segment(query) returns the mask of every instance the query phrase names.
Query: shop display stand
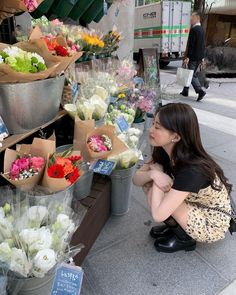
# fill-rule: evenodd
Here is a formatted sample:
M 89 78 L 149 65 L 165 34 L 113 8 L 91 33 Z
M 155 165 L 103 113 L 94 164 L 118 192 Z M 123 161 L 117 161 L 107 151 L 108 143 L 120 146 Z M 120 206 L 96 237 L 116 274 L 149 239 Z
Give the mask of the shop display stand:
M 94 175 L 93 183 L 90 195 L 86 198 L 80 201 L 73 201 L 78 202 L 86 208 L 86 213 L 79 227 L 75 233 L 72 240 L 72 245 L 76 245 L 80 243 L 84 244 L 85 248 L 75 257 L 75 261 L 77 265 L 81 265 L 98 236 L 110 215 L 110 187 L 111 189 L 110 180 L 106 177 L 98 175 Z M 66 112 L 62 109 L 55 118 L 51 121 L 45 124 L 26 133 L 17 135 L 13 135 L 4 140 L 2 149 L 0 147 L 0 153 L 2 157 L 6 148 L 10 148 L 14 146 L 18 143 L 21 143 L 29 137 L 41 130 L 48 127 L 63 118 L 64 116 L 66 121 L 68 118 L 68 127 L 70 122 L 69 123 L 70 118 L 66 116 Z M 75 207 L 78 207 L 77 204 L 75 204 Z

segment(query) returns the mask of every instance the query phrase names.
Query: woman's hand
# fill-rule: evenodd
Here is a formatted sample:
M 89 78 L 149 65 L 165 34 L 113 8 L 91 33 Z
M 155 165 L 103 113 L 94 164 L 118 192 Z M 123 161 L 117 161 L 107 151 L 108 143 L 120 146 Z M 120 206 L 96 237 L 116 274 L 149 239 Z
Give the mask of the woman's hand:
M 147 195 L 150 190 L 151 189 L 153 185 L 153 181 L 152 181 L 150 182 L 149 182 L 145 184 L 144 184 L 142 188 L 145 194 Z
M 160 171 L 155 170 L 151 170 L 150 172 L 150 176 L 151 178 L 160 189 L 164 192 L 169 192 L 173 184 L 173 180 L 166 174 Z

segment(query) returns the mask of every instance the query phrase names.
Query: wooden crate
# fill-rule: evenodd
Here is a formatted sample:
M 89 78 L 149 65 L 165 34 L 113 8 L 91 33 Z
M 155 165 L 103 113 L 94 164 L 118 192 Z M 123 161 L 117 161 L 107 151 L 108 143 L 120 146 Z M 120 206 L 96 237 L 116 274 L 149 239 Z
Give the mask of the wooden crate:
M 71 245 L 76 245 L 80 243 L 84 244 L 85 248 L 74 258 L 76 265 L 81 265 L 97 238 L 103 227 L 108 219 L 110 215 L 110 194 L 111 184 L 109 178 L 98 175 L 95 175 L 92 187 L 91 195 L 80 202 L 84 206 L 88 209 L 86 214 L 80 226 L 75 233 L 72 239 Z

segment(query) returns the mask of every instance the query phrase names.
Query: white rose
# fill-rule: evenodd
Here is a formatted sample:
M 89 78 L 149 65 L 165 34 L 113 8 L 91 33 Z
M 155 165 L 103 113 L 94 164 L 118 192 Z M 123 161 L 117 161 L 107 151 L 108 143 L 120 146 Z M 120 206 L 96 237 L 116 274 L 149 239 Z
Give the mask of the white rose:
M 75 225 L 73 221 L 70 219 L 68 215 L 63 214 L 59 214 L 57 217 L 57 219 L 56 223 L 57 223 L 59 227 L 59 231 L 61 232 L 64 237 L 65 233 L 68 236 L 73 233 L 75 229 Z
M 45 276 L 56 264 L 56 256 L 55 252 L 51 249 L 46 249 L 39 251 L 36 255 L 33 260 L 33 273 L 35 277 L 41 278 Z
M 52 236 L 50 230 L 44 227 L 43 227 L 39 229 L 25 229 L 21 231 L 19 235 L 23 243 L 28 246 L 29 252 L 33 253 L 33 252 L 45 249 L 50 248 L 52 244 Z
M 28 209 L 28 217 L 31 222 L 35 223 L 35 222 L 40 225 L 42 224 L 42 222 L 46 220 L 48 216 L 48 211 L 46 207 L 42 206 L 33 206 Z
M 15 248 L 13 248 L 11 254 L 11 258 L 10 269 L 14 272 L 16 272 L 20 274 L 25 277 L 27 277 L 29 274 L 31 268 L 31 264 L 28 260 L 26 254 L 23 250 Z
M 4 242 L 0 244 L 0 261 L 7 263 L 9 263 L 9 262 L 11 259 L 11 252 L 12 252 L 11 248 L 10 248 L 8 243 Z

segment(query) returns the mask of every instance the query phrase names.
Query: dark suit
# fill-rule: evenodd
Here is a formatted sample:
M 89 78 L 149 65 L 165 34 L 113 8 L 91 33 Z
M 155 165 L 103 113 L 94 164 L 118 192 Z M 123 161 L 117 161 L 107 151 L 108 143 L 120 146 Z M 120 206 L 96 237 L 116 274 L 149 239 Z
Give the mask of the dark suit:
M 189 69 L 194 70 L 194 73 L 192 81 L 192 85 L 196 93 L 198 93 L 202 90 L 201 85 L 197 76 L 197 70 L 202 60 L 205 56 L 205 34 L 203 28 L 199 25 L 194 25 L 190 30 L 187 47 L 186 57 L 189 58 L 189 62 L 188 67 Z

